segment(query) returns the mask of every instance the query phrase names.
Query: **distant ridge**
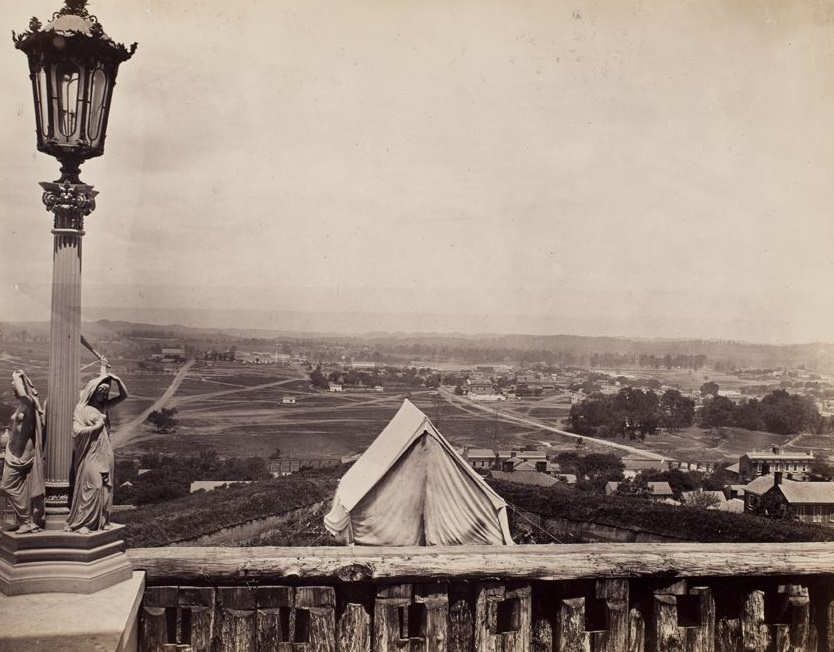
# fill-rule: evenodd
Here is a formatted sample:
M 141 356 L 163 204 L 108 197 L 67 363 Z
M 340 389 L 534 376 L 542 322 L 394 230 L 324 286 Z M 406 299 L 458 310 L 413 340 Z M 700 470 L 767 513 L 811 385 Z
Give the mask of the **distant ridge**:
M 99 320 L 82 324 L 82 331 L 88 339 L 104 341 L 115 336 L 145 337 L 200 340 L 205 338 L 266 342 L 284 339 L 304 341 L 332 341 L 377 348 L 393 348 L 412 353 L 415 358 L 426 359 L 448 355 L 453 351 L 460 351 L 531 352 L 569 353 L 582 359 L 597 355 L 612 354 L 705 356 L 710 360 L 728 361 L 739 366 L 764 368 L 799 367 L 804 366 L 812 370 L 834 372 L 834 343 L 819 343 L 772 345 L 725 340 L 611 337 L 607 336 L 503 334 L 427 333 L 388 332 L 378 331 L 366 333 L 308 332 L 295 330 L 198 327 L 175 324 L 140 323 L 121 320 Z M 27 330 L 34 337 L 47 337 L 49 332 L 49 322 L 0 322 L 0 332 Z

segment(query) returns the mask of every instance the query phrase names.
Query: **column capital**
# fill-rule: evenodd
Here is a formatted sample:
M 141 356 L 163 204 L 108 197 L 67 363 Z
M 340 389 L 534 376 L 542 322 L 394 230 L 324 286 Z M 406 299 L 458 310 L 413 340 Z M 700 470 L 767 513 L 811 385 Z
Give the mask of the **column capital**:
M 54 216 L 54 229 L 64 231 L 75 231 L 83 235 L 83 219 L 96 208 L 95 198 L 98 193 L 92 186 L 81 183 L 72 183 L 68 179 L 62 183 L 54 182 L 43 182 L 39 184 L 44 190 L 42 200 L 47 211 L 52 212 Z

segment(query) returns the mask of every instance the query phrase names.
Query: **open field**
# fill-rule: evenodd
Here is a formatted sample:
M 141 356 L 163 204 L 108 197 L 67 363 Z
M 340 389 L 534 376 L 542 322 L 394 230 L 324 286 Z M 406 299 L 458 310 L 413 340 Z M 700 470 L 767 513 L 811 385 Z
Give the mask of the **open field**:
M 0 400 L 10 407 L 14 402 L 10 387 L 11 373 L 17 369 L 23 369 L 32 380 L 42 400 L 47 398 L 49 345 L 42 342 L 3 342 L 0 346 Z M 130 399 L 119 406 L 118 410 L 111 415 L 111 427 L 115 430 L 119 425 L 141 413 L 145 408 L 152 404 L 170 382 L 173 376 L 166 374 L 150 374 L 125 372 L 120 363 L 115 363 L 111 370 L 124 380 L 131 395 Z M 99 365 L 93 356 L 82 349 L 81 360 L 82 364 L 81 377 L 82 385 L 99 373 Z M 1 381 L 4 377 L 8 382 Z
M 166 405 L 178 408 L 179 432 L 162 436 L 144 424 L 135 428 L 136 439 L 120 450 L 134 454 L 150 450 L 186 454 L 211 447 L 223 455 L 267 457 L 278 448 L 284 457 L 340 457 L 362 452 L 393 416 L 406 395 L 431 418 L 454 445 L 505 449 L 544 441 L 551 451 L 576 449 L 576 440 L 526 424 L 507 421 L 505 416 L 528 418 L 550 427 L 562 428 L 570 409 L 569 396 L 561 394 L 475 405 L 456 396 L 457 401 L 429 390 L 406 391 L 387 387 L 385 392 L 332 393 L 311 391 L 305 370 L 217 361 L 210 366 L 193 366 Z M 733 461 L 746 451 L 764 449 L 777 444 L 797 451 L 834 452 L 834 435 L 786 436 L 728 428 L 707 431 L 694 427 L 675 433 L 659 432 L 643 442 L 615 441 L 680 460 Z M 125 380 L 132 396 L 110 415 L 113 433 L 155 404 L 175 378 L 173 374 L 126 372 L 130 361 L 117 360 L 113 370 Z M 0 356 L 0 400 L 9 408 L 14 404 L 8 384 L 1 381 L 17 368 L 24 368 L 46 397 L 49 346 L 41 342 L 4 342 Z M 752 382 L 707 371 L 669 370 L 628 370 L 628 375 L 639 378 L 653 378 L 685 390 L 697 389 L 707 376 L 729 390 Z M 586 452 L 620 452 L 586 440 Z M 97 374 L 97 363 L 82 371 L 83 381 Z M 283 396 L 294 396 L 296 405 L 282 405 Z M 84 350 L 82 364 L 93 362 L 92 356 Z
M 38 342 L 34 343 L 4 342 L 0 344 L 0 397 L 9 404 L 13 401 L 10 382 L 12 372 L 18 369 L 23 369 L 33 382 L 36 388 L 45 395 L 47 383 L 49 348 L 49 344 Z
M 804 451 L 816 452 L 823 451 L 831 453 L 834 449 L 834 434 L 829 433 L 820 435 L 804 434 L 798 436 L 792 439 L 791 448 Z
M 244 366 L 228 363 L 221 367 L 192 369 L 168 404 L 178 409 L 179 428 L 176 434 L 158 435 L 145 426 L 141 438 L 124 448 L 126 453 L 153 450 L 184 454 L 210 447 L 224 455 L 267 456 L 279 448 L 284 457 L 340 457 L 362 452 L 399 408 L 406 395 L 433 420 L 454 445 L 464 447 L 508 448 L 543 442 L 551 451 L 576 449 L 576 440 L 528 425 L 505 421 L 505 415 L 531 418 L 549 426 L 560 427 L 571 406 L 564 396 L 555 395 L 475 405 L 458 397 L 454 400 L 429 390 L 344 393 L 313 392 L 303 374 L 295 369 Z M 743 452 L 787 444 L 792 438 L 766 433 L 726 428 L 710 431 L 694 427 L 675 433 L 661 432 L 647 438 L 646 442 L 616 441 L 675 459 L 734 462 Z M 798 448 L 831 448 L 832 440 L 818 437 L 804 443 L 796 442 Z M 587 451 L 618 452 L 586 440 Z M 283 405 L 280 399 L 288 394 L 296 397 L 296 405 Z
M 765 450 L 774 445 L 783 445 L 790 441 L 792 437 L 771 433 L 745 430 L 738 428 L 722 428 L 706 430 L 694 426 L 674 433 L 660 431 L 654 435 L 648 436 L 645 442 L 630 442 L 636 447 L 661 453 L 675 459 L 687 461 L 737 461 L 738 457 L 748 451 Z M 785 446 L 785 450 L 794 450 L 795 446 Z
M 536 429 L 506 422 L 490 414 L 448 403 L 429 390 L 343 393 L 312 391 L 305 376 L 295 369 L 222 363 L 213 367 L 192 368 L 168 404 L 177 408 L 178 430 L 175 434 L 156 434 L 146 426 L 140 437 L 126 446 L 124 452 L 136 453 L 149 450 L 185 454 L 210 446 L 223 455 L 248 456 L 268 456 L 278 447 L 284 457 L 339 457 L 362 452 L 391 419 L 406 395 L 434 421 L 453 444 L 460 446 L 517 447 L 543 437 Z M 296 405 L 282 405 L 282 396 L 296 397 Z M 161 377 L 157 395 L 161 395 L 167 385 Z

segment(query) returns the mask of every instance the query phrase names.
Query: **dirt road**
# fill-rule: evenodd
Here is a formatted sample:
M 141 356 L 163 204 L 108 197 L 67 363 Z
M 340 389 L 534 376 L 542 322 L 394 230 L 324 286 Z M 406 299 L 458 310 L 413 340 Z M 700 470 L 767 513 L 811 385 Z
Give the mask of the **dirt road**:
M 638 456 L 658 460 L 666 460 L 671 459 L 666 456 L 605 439 L 582 436 L 549 426 L 534 418 L 519 416 L 503 411 L 498 413 L 498 419 L 530 426 L 566 437 L 595 443 L 607 447 L 619 449 Z M 480 403 L 455 395 L 453 391 L 446 388 L 441 388 L 442 395 L 449 401 L 459 406 L 479 410 L 491 414 L 496 415 L 495 403 L 488 405 Z
M 152 411 L 160 409 L 165 406 L 175 393 L 193 365 L 195 360 L 190 360 L 181 368 L 163 394 L 150 406 L 136 417 L 123 425 L 117 431 L 112 434 L 112 446 L 117 447 L 124 446 L 137 436 L 136 431 L 144 422 Z

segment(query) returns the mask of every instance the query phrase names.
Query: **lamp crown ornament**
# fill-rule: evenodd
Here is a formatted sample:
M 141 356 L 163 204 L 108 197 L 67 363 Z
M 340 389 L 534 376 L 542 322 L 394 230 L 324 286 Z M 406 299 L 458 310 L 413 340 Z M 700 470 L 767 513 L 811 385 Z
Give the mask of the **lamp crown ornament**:
M 87 16 L 88 14 L 86 8 L 87 4 L 87 0 L 65 0 L 65 7 L 55 13 L 60 15 L 71 14 L 82 16 Z
M 54 229 L 83 232 L 84 218 L 96 209 L 95 197 L 98 193 L 86 184 L 72 184 L 68 179 L 61 183 L 42 183 L 41 185 L 44 190 L 42 200 L 47 211 L 54 214 Z
M 103 154 L 110 107 L 119 65 L 132 57 L 138 44 L 133 43 L 129 48 L 112 40 L 104 31 L 98 19 L 87 10 L 87 0 L 65 0 L 65 6 L 53 14 L 51 19 L 45 26 L 35 16 L 31 19 L 27 31 L 12 36 L 15 47 L 27 55 L 33 92 L 38 150 L 53 156 L 61 162 L 61 177 L 58 182 L 69 181 L 79 184 L 80 165 L 85 161 Z

